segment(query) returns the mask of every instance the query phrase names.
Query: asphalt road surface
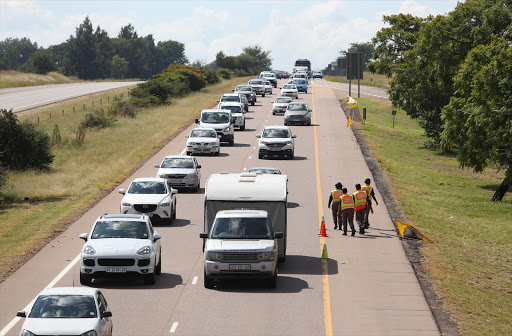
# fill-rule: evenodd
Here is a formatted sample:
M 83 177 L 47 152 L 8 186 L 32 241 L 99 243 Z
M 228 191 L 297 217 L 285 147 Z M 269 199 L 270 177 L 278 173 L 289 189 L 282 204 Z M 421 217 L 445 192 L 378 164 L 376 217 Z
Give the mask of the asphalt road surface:
M 221 146 L 221 156 L 197 156 L 202 168 L 202 187 L 210 174 L 224 171 L 236 173 L 258 166 L 276 167 L 289 176 L 287 260 L 280 265 L 276 289 L 268 289 L 254 281 L 228 282 L 222 288 L 208 289 L 203 288 L 203 265 L 202 242 L 204 189 L 196 193 L 184 192 L 177 195 L 177 218 L 171 226 L 155 225 L 162 237 L 163 270 L 155 285 L 145 285 L 133 280 L 100 279 L 92 283 L 103 291 L 113 312 L 114 335 L 441 335 L 396 233 L 379 191 L 375 190 L 379 203 L 370 219 L 371 226 L 365 235 L 342 236 L 342 231 L 334 231 L 330 211 L 327 207 L 328 196 L 335 183 L 340 181 L 353 193 L 355 185 L 371 175 L 331 86 L 340 89 L 339 83 L 313 80 L 307 94 L 301 93 L 299 101 L 307 102 L 313 110 L 313 126 L 290 126 L 296 138 L 294 159 L 258 159 L 256 134 L 266 125 L 283 125 L 283 116 L 271 114 L 271 102 L 279 90 L 258 100 L 246 115 L 246 131 L 236 131 L 234 147 Z M 0 285 L 0 335 L 18 335 L 23 321 L 15 316 L 17 310 L 27 310 L 29 304 L 42 289 L 49 286 L 80 286 L 78 257 L 83 244 L 77 235 L 89 231 L 95 219 L 104 212 L 117 213 L 122 197 L 116 189 L 86 213 L 15 273 Z M 191 125 L 118 187 L 125 189 L 133 178 L 156 175 L 153 164 L 160 163 L 164 156 L 184 152 L 185 137 L 195 125 Z M 318 232 L 321 216 L 325 216 L 328 238 L 318 238 Z M 329 260 L 321 259 L 323 243 L 327 246 Z M 372 94 L 386 96 L 384 90 L 371 89 Z
M 61 101 L 86 95 L 132 85 L 136 84 L 141 82 L 134 81 L 132 82 L 103 82 L 81 83 L 63 84 L 47 85 L 23 87 L 0 89 L 0 108 L 8 110 L 12 108 L 15 113 L 54 103 Z

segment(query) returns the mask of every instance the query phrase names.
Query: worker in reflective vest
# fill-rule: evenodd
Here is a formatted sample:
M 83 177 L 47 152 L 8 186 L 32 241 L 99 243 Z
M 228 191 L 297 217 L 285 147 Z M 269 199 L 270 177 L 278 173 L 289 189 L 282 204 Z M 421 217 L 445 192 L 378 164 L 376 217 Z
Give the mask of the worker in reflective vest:
M 339 181 L 335 185 L 335 189 L 332 190 L 329 199 L 328 204 L 328 208 L 331 208 L 332 212 L 333 219 L 334 225 L 334 229 L 337 229 L 339 223 L 339 228 L 341 231 L 341 214 L 340 210 L 339 212 L 342 193 L 342 185 Z M 331 201 L 332 203 L 332 208 L 331 205 Z
M 355 230 L 353 221 L 354 217 L 354 208 L 355 204 L 354 200 L 352 196 L 348 194 L 347 188 L 342 188 L 343 194 L 341 197 L 341 207 L 342 219 L 343 231 L 344 231 L 343 235 L 347 235 L 347 220 L 349 224 L 352 232 L 351 236 L 354 236 L 356 231 Z
M 369 220 L 369 216 L 370 212 L 373 213 L 372 202 L 372 197 L 375 202 L 377 206 L 378 205 L 373 188 L 374 187 L 370 186 L 371 181 L 368 177 L 364 182 L 365 182 L 361 189 L 365 191 L 367 193 L 368 197 L 368 204 L 366 209 L 365 220 L 365 229 L 368 229 L 370 225 Z
M 367 205 L 368 196 L 365 191 L 362 190 L 360 184 L 355 184 L 356 192 L 353 193 L 353 197 L 355 205 L 354 206 L 356 221 L 359 226 L 359 233 L 364 235 L 364 223 Z

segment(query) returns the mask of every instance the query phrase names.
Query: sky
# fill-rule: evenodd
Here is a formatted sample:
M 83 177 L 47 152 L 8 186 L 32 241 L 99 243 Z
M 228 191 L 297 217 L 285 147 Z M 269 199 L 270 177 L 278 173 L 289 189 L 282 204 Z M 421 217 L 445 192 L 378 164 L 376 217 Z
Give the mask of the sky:
M 351 43 L 370 42 L 377 32 L 384 27 L 383 16 L 401 13 L 423 17 L 450 13 L 457 4 L 457 0 L 322 0 L 311 1 L 301 0 L 263 0 L 197 1 L 147 0 L 0 0 L 0 41 L 10 38 L 27 38 L 44 48 L 66 41 L 88 15 L 95 29 L 98 26 L 107 32 L 110 37 L 116 37 L 122 27 L 132 23 L 139 36 L 153 35 L 156 42 L 174 40 L 185 44 L 185 53 L 190 62 L 201 61 L 209 63 L 215 59 L 215 55 L 221 50 L 227 55 L 238 56 L 244 47 L 258 45 L 271 54 L 273 69 L 291 71 L 295 60 L 301 58 L 311 59 L 312 68 L 323 68 L 336 59 L 341 50 L 347 50 Z

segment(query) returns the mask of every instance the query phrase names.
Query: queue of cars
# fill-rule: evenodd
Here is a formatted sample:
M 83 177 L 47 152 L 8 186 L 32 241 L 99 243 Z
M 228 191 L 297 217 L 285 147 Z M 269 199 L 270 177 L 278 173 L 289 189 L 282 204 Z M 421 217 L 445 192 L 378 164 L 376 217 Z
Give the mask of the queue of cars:
M 272 94 L 272 87 L 277 88 L 277 78 L 283 78 L 282 73 L 264 72 L 260 78 L 251 79 L 247 84 L 238 85 L 232 92 L 222 95 L 216 109 L 203 110 L 195 122 L 199 125 L 187 136 L 185 155 L 167 155 L 160 164 L 153 165 L 158 169 L 155 177 L 135 178 L 126 189 L 118 189 L 123 196 L 118 214 L 103 214 L 96 219 L 89 232 L 83 233 L 79 236 L 84 242 L 80 255 L 80 283 L 85 286 L 92 286 L 94 279 L 109 277 L 138 277 L 147 285 L 153 285 L 162 271 L 162 236 L 152 227 L 155 221 L 171 224 L 176 217 L 178 188 L 198 191 L 201 186 L 201 166 L 193 154 L 220 154 L 221 141 L 233 146 L 235 136 L 234 127 L 245 130 L 245 115 L 249 105 L 254 106 L 257 100 L 256 95 Z M 278 257 L 283 260 L 286 246 L 278 246 L 278 242 L 285 240 L 285 232 L 270 221 L 269 210 L 218 211 L 213 228 L 208 232 L 201 233 L 201 237 L 208 240 L 205 246 L 205 288 L 215 287 L 214 279 L 224 278 L 223 274 L 234 276 L 260 277 L 266 279 L 271 288 L 276 286 Z M 99 289 L 86 287 L 43 289 L 28 312 L 20 311 L 16 315 L 25 319 L 20 335 L 58 334 L 91 336 L 112 335 L 113 326 L 111 313 L 106 300 Z M 258 158 L 281 156 L 294 159 L 295 136 L 287 125 L 299 121 L 309 125 L 311 121 L 307 104 L 293 101 L 298 98 L 297 84 L 293 83 L 282 86 L 280 96 L 275 98 L 272 109 L 273 114 L 284 113 L 285 126 L 266 126 L 258 136 Z M 278 169 L 269 167 L 254 167 L 239 177 L 258 180 L 259 175 L 282 175 Z M 222 258 L 237 257 L 228 250 L 234 248 L 240 257 L 245 245 L 255 251 L 253 258 L 242 263 L 237 260 L 227 263 Z M 283 194 L 284 209 L 286 208 L 287 180 L 285 175 L 279 180 L 281 186 L 278 192 Z M 234 244 L 222 246 L 223 252 L 218 252 L 218 239 L 225 241 L 240 239 Z M 259 188 L 266 190 L 277 183 L 263 180 Z

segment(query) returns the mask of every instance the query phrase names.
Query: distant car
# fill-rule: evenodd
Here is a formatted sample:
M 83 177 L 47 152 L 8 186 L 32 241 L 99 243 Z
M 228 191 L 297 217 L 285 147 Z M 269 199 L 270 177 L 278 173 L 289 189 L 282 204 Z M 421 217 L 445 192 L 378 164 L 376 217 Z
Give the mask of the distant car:
M 298 79 L 294 78 L 291 82 L 291 84 L 294 84 L 299 92 L 303 92 L 307 93 L 308 87 L 308 81 L 304 79 Z
M 278 113 L 283 113 L 285 112 L 287 108 L 289 103 L 293 101 L 294 100 L 290 97 L 275 97 L 277 98 L 273 101 L 272 114 L 274 115 Z
M 260 78 L 262 78 L 268 80 L 273 86 L 275 89 L 277 86 L 277 80 L 276 75 L 272 72 L 265 71 L 260 73 Z
M 314 71 L 312 75 L 312 78 L 318 78 L 323 79 L 323 75 L 321 71 Z
M 93 279 L 102 277 L 135 275 L 143 278 L 145 284 L 154 284 L 156 280 L 156 275 L 160 275 L 162 262 L 160 241 L 161 237 L 153 227 L 149 217 L 144 214 L 116 214 L 110 215 L 104 214 L 97 218 L 88 237 L 88 233 L 82 233 L 79 237 L 85 241 L 84 245 L 81 251 L 80 266 L 80 284 L 85 285 L 90 285 Z
M 179 191 L 174 189 L 167 184 L 165 179 L 161 178 L 136 178 L 131 182 L 127 191 L 124 189 L 119 189 L 119 192 L 124 195 L 120 207 L 120 214 L 140 214 L 144 213 L 153 219 L 158 219 L 163 220 L 171 224 L 176 217 L 176 195 Z
M 217 133 L 214 128 L 196 128 L 191 131 L 190 135 L 187 135 L 186 154 L 188 155 L 197 154 L 195 153 L 207 154 L 212 153 L 218 156 L 220 152 L 220 137 Z
M 27 315 L 26 311 L 18 311 L 17 317 L 25 318 L 20 335 L 24 336 L 47 335 L 60 335 L 111 336 L 113 327 L 112 314 L 106 300 L 101 291 L 95 288 L 81 287 L 56 287 L 52 288 L 47 288 L 40 292 Z
M 265 88 L 263 82 L 264 81 L 260 78 L 255 78 L 257 79 L 253 79 L 249 80 L 248 85 L 250 85 L 255 93 L 260 95 L 263 97 L 265 97 Z
M 240 93 L 240 96 L 242 100 L 244 107 L 244 111 L 247 112 L 249 111 L 249 102 L 246 95 Z
M 197 192 L 200 187 L 200 178 L 201 176 L 200 171 L 201 165 L 199 165 L 195 157 L 180 155 L 171 155 L 165 157 L 160 165 L 157 164 L 153 166 L 158 169 L 156 176 L 161 178 L 165 178 L 172 187 L 182 187 L 191 188 Z
M 250 85 L 237 85 L 237 87 L 233 90 L 231 90 L 235 93 L 237 93 L 245 95 L 248 101 L 251 105 L 252 106 L 254 106 L 257 99 L 256 94 Z
M 290 97 L 298 99 L 298 92 L 297 87 L 293 84 L 284 84 L 281 90 L 280 96 L 286 97 Z
M 249 170 L 248 172 L 260 173 L 265 174 L 281 174 L 281 172 L 280 170 L 276 168 L 266 167 L 254 167 L 250 169 Z
M 259 138 L 258 147 L 258 156 L 260 160 L 267 156 L 285 156 L 290 159 L 294 159 L 294 139 L 297 135 L 292 135 L 290 128 L 286 126 L 266 126 L 261 134 L 255 136 Z
M 310 126 L 311 124 L 311 110 L 306 103 L 298 102 L 289 103 L 286 111 L 284 115 L 284 125 L 296 124 L 300 124 Z
M 263 81 L 265 88 L 265 93 L 272 94 L 272 85 L 270 81 L 266 80 Z
M 230 110 L 233 119 L 233 123 L 235 127 L 239 127 L 241 131 L 245 130 L 245 118 L 244 114 L 245 112 L 241 104 L 240 103 L 232 102 L 221 102 L 223 103 L 219 103 L 217 108 L 220 109 L 226 110 Z

